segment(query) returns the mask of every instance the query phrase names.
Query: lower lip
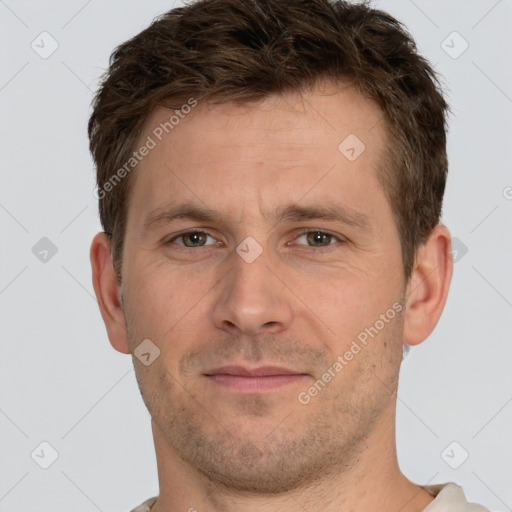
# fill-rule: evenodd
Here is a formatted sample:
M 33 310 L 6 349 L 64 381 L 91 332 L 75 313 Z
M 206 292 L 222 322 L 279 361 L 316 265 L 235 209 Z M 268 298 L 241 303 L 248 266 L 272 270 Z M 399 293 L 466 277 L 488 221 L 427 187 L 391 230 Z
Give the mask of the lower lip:
M 243 391 L 264 391 L 277 389 L 290 384 L 303 380 L 306 376 L 301 374 L 272 375 L 266 376 L 247 376 L 227 374 L 216 374 L 207 376 L 209 379 L 217 384 L 233 389 Z

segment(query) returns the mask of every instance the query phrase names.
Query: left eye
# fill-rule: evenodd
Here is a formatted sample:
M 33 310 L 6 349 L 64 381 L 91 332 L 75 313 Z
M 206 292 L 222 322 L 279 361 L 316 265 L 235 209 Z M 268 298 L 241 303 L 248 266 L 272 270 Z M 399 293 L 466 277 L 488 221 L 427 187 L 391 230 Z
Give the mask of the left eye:
M 310 231 L 306 231 L 297 238 L 297 241 L 305 237 L 307 243 L 315 247 L 325 247 L 332 244 L 332 240 L 343 241 L 338 237 L 327 232 L 312 230 Z

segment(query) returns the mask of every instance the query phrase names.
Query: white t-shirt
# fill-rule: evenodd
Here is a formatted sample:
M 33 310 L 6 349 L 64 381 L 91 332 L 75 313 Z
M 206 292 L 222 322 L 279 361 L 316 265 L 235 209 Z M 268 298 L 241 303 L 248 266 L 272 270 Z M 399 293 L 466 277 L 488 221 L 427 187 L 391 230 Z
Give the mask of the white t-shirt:
M 436 498 L 421 512 L 489 512 L 488 509 L 478 504 L 467 502 L 462 487 L 454 483 L 447 483 L 442 484 L 422 486 L 425 490 Z
M 486 508 L 480 505 L 472 503 L 468 503 L 466 499 L 462 488 L 458 485 L 454 483 L 447 483 L 443 484 L 421 486 L 435 498 L 422 512 L 490 512 Z M 151 507 L 156 501 L 158 497 L 154 497 L 147 500 L 130 512 L 150 512 Z

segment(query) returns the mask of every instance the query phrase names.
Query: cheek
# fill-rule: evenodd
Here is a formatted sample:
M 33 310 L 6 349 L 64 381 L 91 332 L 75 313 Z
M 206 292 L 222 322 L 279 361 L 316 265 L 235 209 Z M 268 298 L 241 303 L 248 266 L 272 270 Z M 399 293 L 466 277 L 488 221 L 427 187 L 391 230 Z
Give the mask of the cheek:
M 327 286 L 320 286 L 314 282 L 309 283 L 307 288 L 302 286 L 302 290 L 308 290 L 303 299 L 309 307 L 333 332 L 329 333 L 340 343 L 346 343 L 363 330 L 373 324 L 379 319 L 379 315 L 386 312 L 399 297 L 395 289 L 378 274 L 374 275 L 369 272 L 348 272 L 344 271 L 332 276 Z
M 148 251 L 147 255 L 143 253 L 126 259 L 126 290 L 136 301 L 138 305 L 145 310 L 156 308 L 160 309 L 163 304 L 167 304 L 176 301 L 179 294 L 183 292 L 183 286 L 180 280 L 183 280 L 183 271 L 176 267 L 170 265 L 162 259 L 151 257 Z
M 187 266 L 178 267 L 166 261 L 155 263 L 141 261 L 136 267 L 133 260 L 127 267 L 124 293 L 129 307 L 128 312 L 138 335 L 152 339 L 164 348 L 170 344 L 176 348 L 174 340 L 178 340 L 190 335 L 198 324 L 204 321 L 206 300 L 202 300 L 211 292 L 215 285 L 217 279 L 209 272 L 198 272 Z

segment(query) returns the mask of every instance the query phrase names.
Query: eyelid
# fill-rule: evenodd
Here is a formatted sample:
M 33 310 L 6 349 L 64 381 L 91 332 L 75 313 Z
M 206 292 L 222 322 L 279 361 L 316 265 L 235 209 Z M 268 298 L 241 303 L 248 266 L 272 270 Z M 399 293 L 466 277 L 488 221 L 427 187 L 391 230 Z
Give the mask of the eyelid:
M 301 236 L 301 235 L 310 233 L 311 232 L 318 232 L 332 236 L 333 238 L 337 238 L 340 241 L 347 241 L 347 239 L 342 235 L 331 232 L 331 231 L 320 228 L 302 228 L 297 236 Z

